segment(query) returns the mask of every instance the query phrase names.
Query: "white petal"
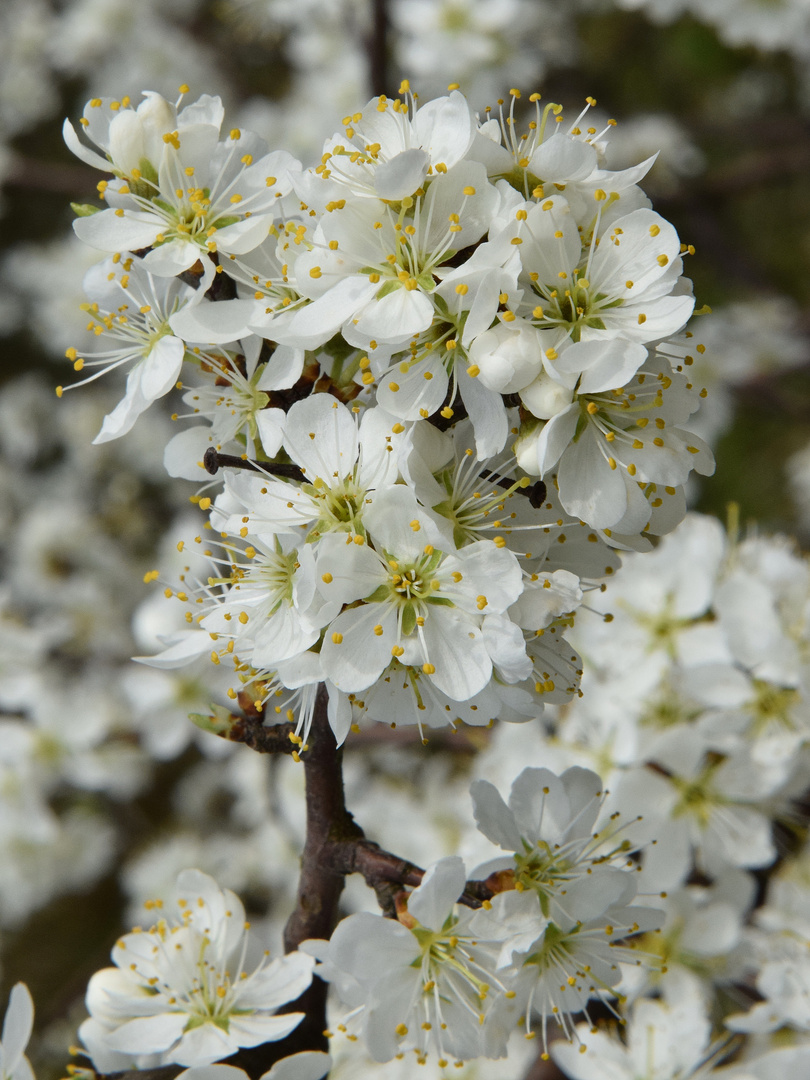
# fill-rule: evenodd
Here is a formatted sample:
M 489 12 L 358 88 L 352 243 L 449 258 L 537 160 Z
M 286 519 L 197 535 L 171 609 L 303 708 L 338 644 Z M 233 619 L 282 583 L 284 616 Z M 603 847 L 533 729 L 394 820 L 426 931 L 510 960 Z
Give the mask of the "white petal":
M 173 1045 L 182 1034 L 187 1018 L 183 1012 L 159 1014 L 155 1016 L 138 1017 L 123 1024 L 107 1036 L 105 1041 L 111 1049 L 126 1053 L 141 1054 L 161 1053 Z M 188 1063 L 181 1060 L 181 1064 Z
M 485 647 L 480 629 L 453 608 L 432 608 L 423 628 L 427 654 L 430 662 L 436 669 L 435 673 L 429 676 L 432 682 L 449 697 L 456 701 L 465 701 L 483 689 L 489 681 L 492 670 L 492 663 Z
M 228 1057 L 238 1049 L 238 1042 L 212 1023 L 205 1023 L 184 1034 L 177 1045 L 172 1049 L 171 1056 L 172 1061 L 185 1066 L 203 1065 Z
M 252 657 L 254 666 L 266 669 L 273 669 L 280 663 L 305 651 L 319 638 L 319 628 L 307 625 L 301 617 L 300 612 L 282 600 L 281 606 L 268 618 L 264 621 L 255 635 Z
M 67 118 L 63 125 L 62 134 L 67 147 L 81 160 L 92 167 L 100 169 L 105 172 L 110 172 L 110 163 L 105 157 L 85 146 L 79 139 L 77 133 Z
M 226 252 L 239 255 L 252 251 L 266 239 L 273 224 L 274 214 L 258 214 L 217 230 L 215 237 L 217 247 Z
M 537 149 L 532 156 L 530 166 L 532 172 L 546 182 L 567 182 L 587 179 L 597 167 L 597 155 L 594 147 L 581 141 L 568 136 L 562 132 L 555 131 L 551 138 L 546 139 Z
M 286 415 L 282 409 L 273 408 L 260 411 L 256 417 L 257 430 L 265 454 L 271 458 L 277 455 L 282 445 L 286 419 Z
M 582 371 L 577 393 L 584 394 L 595 393 L 623 386 L 628 382 L 647 358 L 647 350 L 643 345 L 618 339 L 602 339 L 577 343 L 566 349 L 554 363 L 554 367 L 561 372 Z
M 191 241 L 177 238 L 166 242 L 154 248 L 144 256 L 143 264 L 146 269 L 157 276 L 166 277 L 173 277 L 188 269 L 202 257 L 207 261 L 207 257 L 195 243 Z
M 294 385 L 301 376 L 305 360 L 305 350 L 285 345 L 278 345 L 265 366 L 257 384 L 257 389 L 267 391 L 286 389 Z
M 291 319 L 280 324 L 275 320 L 265 325 L 259 319 L 250 328 L 260 335 L 272 333 L 274 339 L 282 343 L 308 348 L 315 348 L 325 342 L 335 334 L 346 320 L 351 318 L 360 306 L 373 298 L 380 285 L 371 283 L 366 276 L 354 275 L 343 279 L 321 296 L 296 312 Z
M 170 670 L 184 666 L 209 650 L 210 638 L 208 634 L 201 630 L 180 631 L 170 645 L 160 653 L 154 656 L 132 658 L 137 661 L 151 667 L 164 670 Z
M 350 603 L 370 595 L 388 577 L 379 557 L 369 547 L 346 542 L 349 537 L 347 533 L 329 533 L 319 542 L 317 573 L 320 583 L 317 588 L 328 602 L 334 600 L 342 603 Z
M 434 308 L 428 297 L 418 290 L 400 287 L 380 299 L 372 299 L 365 307 L 356 322 L 357 328 L 360 333 L 384 343 L 403 341 L 429 328 L 433 320 Z
M 214 303 L 204 300 L 198 304 L 186 306 L 171 317 L 169 321 L 173 332 L 186 341 L 210 343 L 226 343 L 234 341 L 248 334 L 248 325 L 257 310 L 257 302 L 250 300 L 241 300 L 237 299 Z
M 418 110 L 414 117 L 413 124 L 414 135 L 420 146 L 427 150 L 433 163 L 442 163 L 450 168 L 463 158 L 473 141 L 475 127 L 467 99 L 458 91 L 454 91 L 447 97 L 437 98 L 428 102 Z
M 258 1013 L 243 1016 L 235 1015 L 230 1018 L 229 1035 L 238 1046 L 253 1047 L 269 1041 L 275 1041 L 285 1038 L 298 1026 L 305 1014 L 300 1012 L 291 1012 L 272 1016 L 262 1015 Z
M 9 1074 L 14 1070 L 21 1059 L 30 1038 L 33 1026 L 34 1008 L 32 997 L 26 985 L 19 981 L 12 988 L 2 1030 L 2 1045 L 0 1049 L 3 1070 Z
M 175 385 L 180 372 L 185 352 L 184 342 L 179 338 L 171 336 L 164 336 L 157 341 L 150 352 L 141 363 L 140 389 L 142 394 L 147 401 L 151 402 L 164 395 Z
M 470 790 L 473 801 L 475 820 L 480 831 L 495 844 L 508 851 L 518 851 L 521 847 L 521 838 L 514 816 L 495 787 L 487 780 L 477 780 L 472 783 Z
M 127 433 L 134 425 L 137 419 L 149 406 L 151 402 L 145 399 L 140 390 L 140 371 L 138 366 L 130 372 L 127 382 L 127 389 L 124 397 L 112 411 L 105 417 L 100 431 L 93 441 L 94 446 L 117 438 Z
M 319 1051 L 303 1051 L 285 1058 L 275 1063 L 268 1073 L 263 1074 L 260 1080 L 320 1080 L 327 1075 L 332 1065 L 332 1060 L 329 1054 Z M 218 1080 L 214 1076 L 209 1080 Z
M 348 409 L 329 394 L 315 394 L 292 405 L 288 413 L 284 445 L 291 458 L 303 469 L 310 484 L 320 476 L 330 484 L 335 476 L 342 479 L 353 471 L 358 455 L 358 431 L 356 422 Z
M 358 913 L 348 917 L 339 923 L 330 940 L 329 957 L 340 969 L 354 975 L 363 982 L 372 981 L 396 967 L 407 966 L 421 953 L 416 939 L 406 927 L 399 923 L 370 913 Z
M 575 433 L 580 414 L 579 405 L 575 402 L 546 422 L 537 441 L 536 448 L 538 469 L 541 476 L 554 467 L 570 443 Z
M 439 860 L 428 867 L 420 885 L 414 890 L 408 900 L 408 911 L 421 924 L 435 931 L 440 930 L 466 885 L 466 870 L 463 860 L 458 856 L 449 856 Z
M 90 246 L 106 251 L 135 250 L 151 245 L 159 232 L 162 222 L 156 215 L 131 213 L 119 217 L 114 209 L 107 209 L 87 217 L 76 219 L 73 223 L 74 231 L 79 238 Z
M 471 378 L 463 368 L 458 368 L 456 372 L 459 389 L 474 429 L 477 456 L 479 460 L 492 456 L 502 450 L 506 442 L 509 432 L 508 416 L 501 396 L 490 391 L 476 378 Z
M 213 1064 L 192 1067 L 179 1074 L 177 1080 L 224 1080 L 247 1080 L 247 1075 L 242 1069 L 223 1064 Z
M 396 155 L 388 161 L 378 165 L 374 175 L 374 182 L 377 195 L 383 200 L 399 200 L 406 196 L 410 196 L 423 182 L 426 176 L 429 163 L 429 156 L 423 149 L 411 148 Z
M 419 504 L 412 489 L 401 483 L 373 493 L 371 505 L 364 510 L 364 523 L 376 546 L 401 559 L 417 559 L 422 553 L 426 544 L 432 544 L 440 551 L 443 547 L 443 536 L 427 510 Z
M 209 475 L 203 466 L 203 456 L 206 450 L 212 443 L 212 431 L 210 427 L 196 426 L 180 432 L 169 441 L 164 452 L 164 466 L 168 474 L 173 477 L 188 479 L 200 482 L 207 479 Z
M 178 114 L 177 119 L 179 128 L 188 127 L 193 124 L 204 124 L 213 126 L 218 132 L 224 119 L 224 107 L 219 96 L 203 94 L 196 101 L 185 106 Z M 224 1073 L 221 1080 L 226 1080 Z
M 627 507 L 627 493 L 623 472 L 618 468 L 612 469 L 596 443 L 597 436 L 593 433 L 590 423 L 581 434 L 578 441 L 569 445 L 562 457 L 558 471 L 558 480 L 560 501 L 567 512 L 596 528 L 608 528 L 620 521 Z
M 445 400 L 449 379 L 443 366 L 432 355 L 416 363 L 407 365 L 407 370 L 402 372 L 398 365 L 389 370 L 380 380 L 377 392 L 378 405 L 394 416 L 407 420 L 416 420 L 436 412 Z
M 391 661 L 391 650 L 397 643 L 396 619 L 394 609 L 382 604 L 372 604 L 346 610 L 328 627 L 320 655 L 324 671 L 338 689 L 348 693 L 357 692 L 366 689 L 376 681 Z M 382 633 L 374 633 L 374 625 L 381 626 Z M 337 635 L 341 639 L 337 642 L 333 635 Z

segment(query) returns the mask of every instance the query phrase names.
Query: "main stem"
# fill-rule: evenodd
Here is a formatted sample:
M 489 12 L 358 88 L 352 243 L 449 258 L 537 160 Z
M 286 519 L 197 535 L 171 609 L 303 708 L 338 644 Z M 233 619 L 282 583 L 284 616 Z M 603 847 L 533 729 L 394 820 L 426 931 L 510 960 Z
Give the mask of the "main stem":
M 363 836 L 345 806 L 342 766 L 343 749 L 338 747 L 327 717 L 328 696 L 322 683 L 318 691 L 309 740 L 310 748 L 302 753 L 305 776 L 306 832 L 296 906 L 285 927 L 284 940 L 285 952 L 291 952 L 309 938 L 329 939 L 337 923 L 339 899 L 345 883 L 345 876 L 334 857 L 336 844 L 356 835 Z M 316 976 L 309 989 L 289 1008 L 306 1012 L 305 1018 L 290 1038 L 301 1041 L 301 1048 L 328 1050 L 328 1041 L 325 1035 L 327 985 Z
M 338 748 L 327 717 L 328 698 L 325 686 L 321 684 L 318 691 L 307 749 L 301 752 L 305 778 L 306 810 L 306 839 L 301 861 L 301 869 L 296 906 L 285 927 L 284 940 L 285 953 L 293 952 L 307 939 L 329 939 L 337 922 L 339 899 L 344 886 L 345 874 L 336 855 L 343 845 L 339 842 L 363 836 L 345 807 L 342 768 L 342 749 Z M 327 984 L 316 976 L 307 991 L 280 1012 L 304 1012 L 304 1019 L 286 1039 L 241 1051 L 227 1062 L 242 1067 L 254 1078 L 260 1077 L 276 1060 L 306 1050 L 328 1050 L 326 1011 Z

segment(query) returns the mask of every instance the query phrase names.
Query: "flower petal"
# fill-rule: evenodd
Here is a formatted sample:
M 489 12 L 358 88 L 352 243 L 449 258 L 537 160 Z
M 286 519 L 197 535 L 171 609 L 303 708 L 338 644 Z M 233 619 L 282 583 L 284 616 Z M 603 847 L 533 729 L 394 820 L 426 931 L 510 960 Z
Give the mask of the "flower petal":
M 428 867 L 420 885 L 415 889 L 408 899 L 408 912 L 423 925 L 434 931 L 440 930 L 466 885 L 466 870 L 463 860 L 458 856 L 448 856 L 437 861 Z

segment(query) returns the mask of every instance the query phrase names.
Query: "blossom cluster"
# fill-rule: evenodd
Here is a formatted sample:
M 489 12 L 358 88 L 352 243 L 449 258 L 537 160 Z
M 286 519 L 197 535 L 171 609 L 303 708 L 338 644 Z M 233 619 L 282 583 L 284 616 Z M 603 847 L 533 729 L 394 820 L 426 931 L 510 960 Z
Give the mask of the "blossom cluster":
M 577 643 L 589 660 L 581 699 L 557 717 L 556 738 L 580 760 L 597 760 L 616 806 L 644 804 L 646 822 L 659 843 L 644 850 L 642 875 L 651 889 L 671 890 L 685 886 L 694 866 L 712 881 L 733 870 L 751 870 L 771 865 L 777 857 L 771 820 L 790 817 L 790 802 L 803 788 L 809 732 L 806 693 L 808 673 L 807 624 L 810 593 L 807 566 L 785 539 L 728 536 L 717 520 L 692 513 L 654 552 L 642 558 L 628 557 L 628 573 L 620 572 L 576 628 Z
M 420 107 L 405 83 L 399 99 L 375 98 L 326 143 L 320 164 L 310 169 L 237 128 L 222 139 L 223 109 L 215 97 L 174 105 L 151 93 L 141 104 L 94 98 L 81 120 L 86 142 L 66 121 L 65 138 L 78 157 L 114 175 L 98 185 L 106 207 L 81 206 L 74 230 L 83 241 L 112 254 L 87 275 L 89 327 L 101 348 L 67 352 L 89 382 L 114 366 L 129 365 L 126 395 L 105 420 L 97 442 L 124 435 L 151 403 L 181 384 L 188 412 L 200 421 L 171 440 L 164 457 L 171 475 L 201 479 L 225 465 L 222 492 L 199 499 L 220 539 L 202 547 L 215 568 L 207 579 L 189 576 L 175 592 L 189 607 L 186 633 L 173 637 L 155 663 L 169 668 L 209 651 L 215 664 L 230 658 L 237 674 L 231 695 L 297 719 L 296 737 L 306 739 L 316 686 L 327 682 L 332 724 L 340 740 L 364 717 L 417 724 L 523 719 L 577 692 L 580 660 L 560 635 L 590 584 L 616 568 L 609 547 L 649 548 L 648 535 L 671 529 L 684 513 L 683 486 L 692 470 L 712 471 L 710 449 L 682 427 L 701 400 L 677 340 L 694 306 L 675 229 L 652 210 L 638 183 L 651 163 L 613 172 L 602 163 L 605 133 L 584 125 L 592 103 L 565 129 L 560 107 L 532 97 L 535 118 L 518 135 L 515 90 L 508 111 L 478 119 L 458 90 Z
M 514 780 L 508 806 L 493 785 L 480 779 L 471 787 L 478 829 L 509 854 L 485 865 L 496 896 L 477 911 L 456 905 L 467 884 L 464 862 L 454 855 L 433 863 L 394 921 L 364 912 L 349 916 L 339 925 L 326 949 L 320 952 L 322 976 L 336 983 L 341 998 L 353 1008 L 341 1024 L 361 1023 L 366 1048 L 381 1063 L 410 1050 L 421 1064 L 433 1053 L 442 1067 L 449 1058 L 503 1057 L 514 1025 L 523 1022 L 526 1038 L 533 1038 L 533 1016 L 541 1017 L 540 1032 L 545 1052 L 549 1024 L 557 1022 L 566 1036 L 573 1037 L 572 1013 L 588 1013 L 589 1000 L 610 1000 L 621 977 L 620 961 L 642 963 L 622 942 L 641 931 L 654 931 L 661 913 L 635 904 L 637 870 L 616 820 L 605 819 L 593 830 L 605 802 L 597 774 L 575 767 L 558 776 L 545 769 L 527 768 Z

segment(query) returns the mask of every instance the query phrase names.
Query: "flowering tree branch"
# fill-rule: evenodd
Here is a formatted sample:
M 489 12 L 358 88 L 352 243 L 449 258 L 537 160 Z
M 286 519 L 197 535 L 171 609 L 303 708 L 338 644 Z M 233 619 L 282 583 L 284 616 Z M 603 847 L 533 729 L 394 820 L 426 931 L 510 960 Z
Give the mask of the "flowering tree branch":
M 485 881 L 469 881 L 463 858 L 450 854 L 423 869 L 369 841 L 346 807 L 340 742 L 374 722 L 426 732 L 466 724 L 483 732 L 499 720 L 522 723 L 580 694 L 581 658 L 564 637 L 584 597 L 619 565 L 612 548 L 644 548 L 684 513 L 683 485 L 693 469 L 707 476 L 715 466 L 709 447 L 683 427 L 702 396 L 684 369 L 694 361 L 683 328 L 695 303 L 681 276 L 686 251 L 672 225 L 646 206 L 612 208 L 644 172 L 602 169 L 597 146 L 579 127 L 593 100 L 566 133 L 549 135 L 562 110 L 532 94 L 535 119 L 516 141 L 513 110 L 484 129 L 459 91 L 420 107 L 406 80 L 394 101 L 384 96 L 344 120 L 345 132 L 312 170 L 237 127 L 221 139 L 222 105 L 211 96 L 184 108 L 149 93 L 137 110 L 93 98 L 78 132 L 66 122 L 65 139 L 79 159 L 115 176 L 98 187 L 108 206 L 78 206 L 75 234 L 111 257 L 88 274 L 88 309 L 107 349 L 67 352 L 84 383 L 128 363 L 127 393 L 103 421 L 96 443 L 124 436 L 152 403 L 177 388 L 199 423 L 175 436 L 165 450 L 167 470 L 192 480 L 218 475 L 221 491 L 195 501 L 212 516 L 195 540 L 211 576 L 189 564 L 166 595 L 186 606 L 184 624 L 148 662 L 167 671 L 202 659 L 233 669 L 229 705 L 191 718 L 203 729 L 263 753 L 290 753 L 305 772 L 306 832 L 295 905 L 284 932 L 285 956 L 231 976 L 247 927 L 240 898 L 197 869 L 178 875 L 177 916 L 121 938 L 113 949 L 114 966 L 93 976 L 81 1038 L 99 1068 L 163 1060 L 203 1066 L 225 1060 L 256 1078 L 301 1050 L 325 1069 L 327 983 L 314 975 L 316 953 L 335 990 L 352 986 L 346 1025 L 360 1025 L 368 1054 L 381 1063 L 414 1050 L 418 1061 L 503 1057 L 518 1021 L 531 1039 L 538 1009 L 545 1058 L 551 1017 L 571 1042 L 579 1038 L 572 1018 L 618 986 L 621 961 L 638 962 L 627 941 L 662 925 L 661 912 L 633 905 L 637 846 L 618 810 L 600 825 L 607 793 L 598 774 L 576 766 L 558 775 L 530 764 L 514 781 L 508 803 L 491 782 L 476 779 L 471 788 L 477 827 L 501 852 L 501 869 Z M 383 910 L 338 917 L 345 877 L 360 872 Z M 379 0 L 368 40 L 378 94 L 386 85 L 388 10 Z M 300 1060 L 277 1071 L 301 1080 Z

